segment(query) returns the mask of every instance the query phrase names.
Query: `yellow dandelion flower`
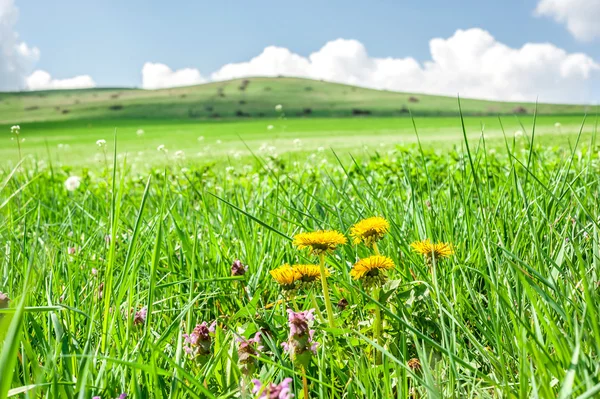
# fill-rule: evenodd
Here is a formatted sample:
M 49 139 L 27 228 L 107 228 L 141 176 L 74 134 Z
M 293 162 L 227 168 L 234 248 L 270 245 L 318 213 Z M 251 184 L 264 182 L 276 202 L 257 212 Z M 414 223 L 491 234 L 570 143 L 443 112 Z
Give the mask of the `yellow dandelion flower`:
M 431 243 L 429 239 L 425 239 L 427 240 L 413 242 L 410 246 L 412 247 L 414 251 L 426 257 L 429 262 L 432 259 L 436 260 L 448 257 L 455 253 L 450 243 Z
M 292 289 L 295 282 L 301 278 L 300 274 L 288 264 L 285 264 L 275 269 L 270 271 L 270 273 L 274 280 L 279 284 L 285 289 Z
M 349 274 L 356 280 L 367 277 L 379 277 L 381 271 L 392 269 L 395 267 L 394 262 L 389 257 L 376 255 L 367 258 L 361 259 L 354 265 Z
M 364 242 L 368 246 L 382 239 L 385 234 L 388 233 L 390 226 L 387 220 L 382 217 L 370 217 L 355 224 L 351 229 L 350 235 L 354 238 L 354 243 L 357 244 Z
M 297 234 L 294 238 L 293 243 L 298 249 L 311 248 L 311 252 L 316 255 L 318 255 L 335 250 L 338 245 L 342 245 L 347 243 L 346 237 L 338 231 L 330 230 L 323 230 L 319 231 Z
M 320 268 L 318 265 L 306 264 L 299 264 L 291 267 L 297 272 L 299 278 L 297 278 L 303 282 L 312 282 L 316 280 L 320 279 L 321 275 L 320 272 Z M 329 270 L 325 269 L 325 277 L 331 276 Z

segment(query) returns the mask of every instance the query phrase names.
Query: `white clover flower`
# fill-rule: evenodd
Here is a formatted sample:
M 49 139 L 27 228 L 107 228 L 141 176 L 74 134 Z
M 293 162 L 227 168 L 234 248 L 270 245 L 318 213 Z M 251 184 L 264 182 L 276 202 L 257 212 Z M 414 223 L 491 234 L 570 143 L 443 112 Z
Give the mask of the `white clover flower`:
M 489 152 L 489 154 L 496 154 L 496 149 L 490 149 Z
M 232 166 L 227 166 L 229 167 L 225 167 L 227 168 L 225 169 L 227 173 L 230 173 L 234 171 L 236 169 Z
M 302 145 L 301 139 L 297 138 L 293 140 L 293 143 L 295 147 L 301 147 Z
M 15 125 L 11 127 L 11 133 L 16 134 L 14 135 L 18 135 L 20 132 L 20 127 L 19 125 Z
M 320 152 L 324 152 L 325 148 L 321 146 L 319 147 L 318 147 L 317 151 Z
M 81 183 L 81 178 L 77 176 L 69 176 L 64 183 L 65 187 L 67 190 L 72 192 L 78 189 Z
M 283 108 L 284 107 L 280 104 L 278 104 L 275 106 L 275 110 L 278 112 L 282 112 Z
M 273 130 L 274 128 L 274 126 L 272 125 L 268 125 L 267 128 L 267 130 Z
M 96 141 L 96 145 L 99 147 L 102 147 L 106 145 L 106 140 L 102 139 L 100 139 Z
M 165 145 L 162 144 L 158 146 L 157 149 L 159 152 L 166 151 L 166 149 Z
M 556 122 L 554 125 L 555 128 L 559 128 L 561 127 L 561 123 L 560 122 Z
M 514 132 L 514 136 L 515 138 L 519 138 L 523 136 L 523 132 L 520 130 Z
M 198 142 L 200 142 L 204 141 L 204 136 L 199 136 L 197 139 Z
M 59 149 L 63 149 L 64 148 L 64 144 L 60 143 L 57 145 L 58 150 Z
M 184 158 L 185 156 L 185 155 L 184 151 L 180 150 L 179 150 L 175 152 L 175 157 L 178 158 Z
M 141 136 L 145 134 L 143 133 L 145 133 L 143 129 L 138 129 L 136 132 L 137 136 Z
M 181 169 L 181 173 L 185 174 L 189 172 L 190 171 L 189 168 L 188 168 L 185 167 Z

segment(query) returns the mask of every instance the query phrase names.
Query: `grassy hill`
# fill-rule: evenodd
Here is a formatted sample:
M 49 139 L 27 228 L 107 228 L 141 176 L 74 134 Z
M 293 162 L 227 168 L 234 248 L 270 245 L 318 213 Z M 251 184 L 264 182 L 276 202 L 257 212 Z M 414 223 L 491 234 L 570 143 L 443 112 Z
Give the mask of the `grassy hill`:
M 248 78 L 172 89 L 152 90 L 113 88 L 6 93 L 0 93 L 0 124 L 35 122 L 43 121 L 141 119 L 213 120 L 228 119 L 272 118 L 277 116 L 273 105 L 283 104 L 287 117 L 402 116 L 409 114 L 409 110 L 416 116 L 456 116 L 457 105 L 456 98 L 430 95 L 373 90 L 346 85 L 296 78 Z M 465 115 L 525 114 L 533 112 L 535 105 L 530 103 L 501 102 L 464 99 L 461 104 Z M 588 107 L 579 105 L 539 104 L 537 112 L 541 114 L 584 114 Z

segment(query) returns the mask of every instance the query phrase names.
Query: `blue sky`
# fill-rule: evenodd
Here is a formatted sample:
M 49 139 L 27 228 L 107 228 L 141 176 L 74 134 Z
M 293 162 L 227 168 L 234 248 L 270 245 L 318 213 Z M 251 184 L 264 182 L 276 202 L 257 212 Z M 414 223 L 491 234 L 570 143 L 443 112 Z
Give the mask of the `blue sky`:
M 265 47 L 274 45 L 304 57 L 318 50 L 328 42 L 340 38 L 358 40 L 372 58 L 413 58 L 420 63 L 431 60 L 429 41 L 434 38 L 451 38 L 458 29 L 479 28 L 487 32 L 499 43 L 517 49 L 528 43 L 549 43 L 569 53 L 583 53 L 596 63 L 600 63 L 600 37 L 582 39 L 570 32 L 566 24 L 557 21 L 561 16 L 537 16 L 533 14 L 540 2 L 556 0 L 450 1 L 445 0 L 411 1 L 378 0 L 374 1 L 262 1 L 152 1 L 130 0 L 79 1 L 71 0 L 36 1 L 0 0 L 13 2 L 19 13 L 14 29 L 20 40 L 40 50 L 34 68 L 46 71 L 55 79 L 63 79 L 79 75 L 89 75 L 98 86 L 142 86 L 142 66 L 147 62 L 166 64 L 174 70 L 193 67 L 206 79 L 225 64 L 247 61 L 261 53 Z M 597 78 L 588 82 L 591 87 L 600 89 Z M 587 0 L 560 0 L 580 3 Z

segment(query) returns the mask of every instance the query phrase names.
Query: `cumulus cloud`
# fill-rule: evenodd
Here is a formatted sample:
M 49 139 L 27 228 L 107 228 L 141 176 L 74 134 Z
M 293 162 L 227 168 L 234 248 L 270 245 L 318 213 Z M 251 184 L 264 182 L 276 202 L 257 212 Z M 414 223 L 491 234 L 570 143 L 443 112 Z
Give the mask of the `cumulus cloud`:
M 0 90 L 17 90 L 25 88 L 25 80 L 27 75 L 35 63 L 39 58 L 39 50 L 35 47 L 31 47 L 19 39 L 19 37 L 14 28 L 18 17 L 18 10 L 14 4 L 13 0 L 0 0 Z
M 86 88 L 91 88 L 96 86 L 94 80 L 88 75 L 82 75 L 71 78 L 63 79 L 53 79 L 48 72 L 41 70 L 37 70 L 26 78 L 26 84 L 28 89 L 33 90 L 69 89 Z
M 179 69 L 174 71 L 168 66 L 166 64 L 146 62 L 142 69 L 142 87 L 145 89 L 156 89 L 173 87 L 194 85 L 206 82 L 206 79 L 203 77 L 198 69 L 190 68 Z
M 540 0 L 535 11 L 536 15 L 551 17 L 557 22 L 565 24 L 570 33 L 578 40 L 588 41 L 596 38 L 600 38 L 600 1 L 596 0 Z
M 328 42 L 318 51 L 304 57 L 281 47 L 268 47 L 259 55 L 247 62 L 227 64 L 211 75 L 213 81 L 252 76 L 276 76 L 280 75 L 313 78 L 374 88 L 401 91 L 414 91 L 435 94 L 460 95 L 468 97 L 509 100 L 535 100 L 538 95 L 541 101 L 570 102 L 588 102 L 592 95 L 589 83 L 590 79 L 599 79 L 600 65 L 590 57 L 581 53 L 569 53 L 549 43 L 528 43 L 520 48 L 512 48 L 498 41 L 487 31 L 476 28 L 465 30 L 457 30 L 450 38 L 434 38 L 429 43 L 431 60 L 421 63 L 411 57 L 401 58 L 372 58 L 360 41 L 340 39 Z

